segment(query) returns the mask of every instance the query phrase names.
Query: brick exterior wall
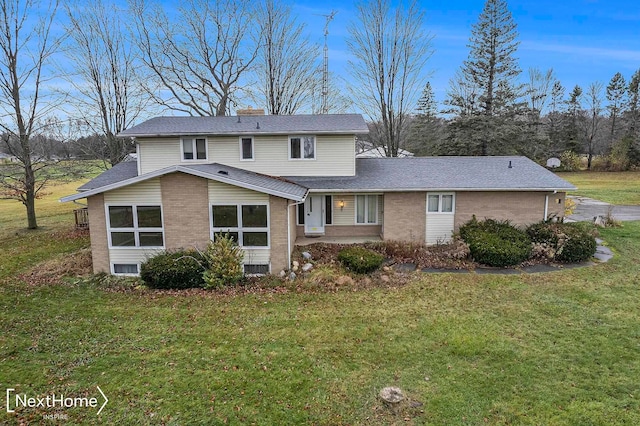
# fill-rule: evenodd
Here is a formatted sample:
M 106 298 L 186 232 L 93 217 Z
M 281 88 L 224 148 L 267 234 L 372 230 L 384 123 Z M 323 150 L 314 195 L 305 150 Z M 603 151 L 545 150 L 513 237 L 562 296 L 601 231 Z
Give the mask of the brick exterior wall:
M 545 205 L 545 196 L 549 194 L 549 206 L 551 207 L 559 194 L 553 194 L 542 192 L 457 192 L 455 203 L 455 221 L 454 225 L 456 230 L 475 215 L 478 220 L 489 218 L 500 220 L 509 220 L 516 225 L 526 225 L 543 220 Z M 550 207 L 549 213 L 553 212 Z
M 210 228 L 208 194 L 208 180 L 203 178 L 182 173 L 171 173 L 160 178 L 162 197 L 165 245 L 167 249 L 194 247 L 204 250 L 210 238 Z
M 269 196 L 270 230 L 270 242 L 271 264 L 271 273 L 277 273 L 283 269 L 288 269 L 288 229 L 287 231 L 288 222 L 287 218 L 289 216 L 286 199 L 274 196 Z M 291 247 L 293 250 L 293 243 Z
M 103 272 L 110 273 L 108 241 L 104 203 L 104 198 L 103 194 L 99 194 L 87 198 L 90 227 L 90 234 L 91 246 L 93 269 L 94 273 L 98 273 Z
M 384 194 L 384 240 L 398 240 L 425 243 L 426 212 L 426 192 L 390 192 Z

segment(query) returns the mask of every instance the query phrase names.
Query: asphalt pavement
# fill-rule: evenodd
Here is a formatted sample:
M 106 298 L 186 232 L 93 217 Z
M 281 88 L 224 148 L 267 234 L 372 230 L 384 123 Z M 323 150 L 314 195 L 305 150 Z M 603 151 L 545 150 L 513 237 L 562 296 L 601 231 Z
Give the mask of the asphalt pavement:
M 576 203 L 576 207 L 573 214 L 566 218 L 573 221 L 593 221 L 596 216 L 606 216 L 610 211 L 613 218 L 619 221 L 631 221 L 640 220 L 640 206 L 636 206 L 614 205 L 590 198 L 577 196 L 570 196 Z

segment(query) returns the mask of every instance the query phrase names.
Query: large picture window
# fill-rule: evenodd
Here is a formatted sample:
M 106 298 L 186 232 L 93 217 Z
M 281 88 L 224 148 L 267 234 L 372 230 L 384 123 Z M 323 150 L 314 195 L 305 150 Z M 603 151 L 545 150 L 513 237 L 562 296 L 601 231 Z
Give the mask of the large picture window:
M 164 246 L 162 218 L 161 206 L 112 205 L 107 207 L 108 218 L 110 247 L 155 247 L 160 248 Z
M 221 234 L 229 234 L 241 247 L 269 247 L 268 206 L 265 204 L 251 204 L 235 205 L 229 204 L 227 205 L 212 205 L 211 209 L 212 215 L 212 239 Z
M 183 160 L 207 160 L 207 142 L 205 138 L 182 138 L 182 156 Z
M 290 159 L 315 159 L 316 157 L 315 153 L 316 149 L 315 136 L 291 136 L 289 139 L 289 155 Z
M 378 196 L 376 195 L 356 195 L 356 224 L 377 224 Z

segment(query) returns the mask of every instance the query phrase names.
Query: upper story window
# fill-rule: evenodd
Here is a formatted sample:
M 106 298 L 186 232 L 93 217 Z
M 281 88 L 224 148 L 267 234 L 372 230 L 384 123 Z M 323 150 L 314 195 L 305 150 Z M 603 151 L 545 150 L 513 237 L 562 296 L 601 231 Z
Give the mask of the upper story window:
M 182 149 L 182 159 L 186 161 L 193 160 L 207 160 L 207 142 L 206 138 L 183 138 L 181 147 Z
M 254 141 L 253 137 L 240 137 L 240 148 L 241 160 L 244 161 L 254 160 Z
M 163 247 L 164 245 L 161 207 L 156 205 L 143 206 L 127 205 L 113 205 L 107 207 L 108 219 L 108 226 L 110 247 Z
M 317 157 L 315 155 L 316 149 L 316 141 L 315 136 L 291 136 L 289 139 L 289 159 L 306 159 L 313 160 Z

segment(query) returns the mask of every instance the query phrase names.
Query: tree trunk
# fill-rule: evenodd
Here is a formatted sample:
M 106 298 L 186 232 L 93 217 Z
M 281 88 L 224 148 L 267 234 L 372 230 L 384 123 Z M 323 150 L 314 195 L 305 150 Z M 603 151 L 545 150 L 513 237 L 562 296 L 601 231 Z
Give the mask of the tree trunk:
M 28 229 L 34 229 L 38 228 L 36 215 L 35 204 L 36 195 L 35 192 L 35 177 L 31 163 L 30 159 L 25 160 L 25 185 L 24 204 L 26 208 L 27 212 Z

